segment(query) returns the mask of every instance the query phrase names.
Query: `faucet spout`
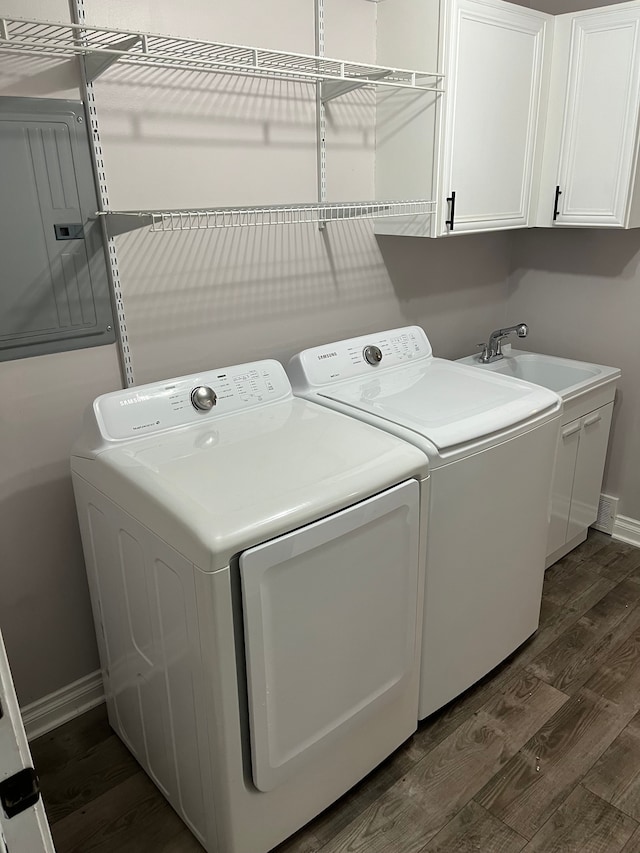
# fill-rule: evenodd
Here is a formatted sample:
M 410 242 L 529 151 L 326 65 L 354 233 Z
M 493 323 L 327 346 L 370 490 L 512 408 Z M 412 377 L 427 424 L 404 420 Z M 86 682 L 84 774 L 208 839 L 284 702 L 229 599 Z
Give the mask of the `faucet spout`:
M 493 331 L 490 336 L 487 344 L 482 344 L 482 352 L 479 358 L 482 363 L 490 363 L 503 358 L 502 347 L 502 341 L 511 334 L 515 334 L 522 339 L 528 335 L 528 326 L 524 322 L 513 326 L 503 328 Z

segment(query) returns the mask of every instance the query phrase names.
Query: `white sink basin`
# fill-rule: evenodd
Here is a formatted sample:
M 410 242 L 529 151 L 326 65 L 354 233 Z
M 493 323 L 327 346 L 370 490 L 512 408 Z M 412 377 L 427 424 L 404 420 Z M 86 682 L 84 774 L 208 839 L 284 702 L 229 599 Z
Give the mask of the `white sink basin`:
M 478 356 L 470 356 L 459 360 L 463 363 L 469 364 L 504 375 L 510 376 L 542 386 L 558 393 L 565 401 L 592 389 L 604 383 L 619 378 L 620 369 L 546 355 L 515 350 L 507 345 L 503 347 L 504 356 L 501 360 L 488 364 L 481 363 Z

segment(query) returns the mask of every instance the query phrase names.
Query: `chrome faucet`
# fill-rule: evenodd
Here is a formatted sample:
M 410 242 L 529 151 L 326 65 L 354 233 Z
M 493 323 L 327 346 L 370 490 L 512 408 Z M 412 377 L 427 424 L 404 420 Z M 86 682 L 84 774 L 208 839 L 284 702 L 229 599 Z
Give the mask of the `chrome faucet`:
M 502 347 L 502 341 L 512 333 L 522 338 L 526 337 L 528 333 L 528 326 L 523 323 L 512 326 L 496 330 L 492 332 L 487 343 L 481 343 L 477 345 L 482 349 L 478 359 L 483 363 L 490 363 L 503 358 Z

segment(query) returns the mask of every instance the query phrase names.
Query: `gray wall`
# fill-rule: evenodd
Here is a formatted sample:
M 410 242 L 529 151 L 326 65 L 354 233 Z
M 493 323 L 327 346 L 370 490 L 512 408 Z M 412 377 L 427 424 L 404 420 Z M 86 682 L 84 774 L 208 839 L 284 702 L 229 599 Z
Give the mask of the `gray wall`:
M 512 238 L 512 266 L 507 303 L 507 318 L 530 322 L 531 334 L 526 346 L 554 354 L 619 366 L 623 372 L 618 392 L 603 492 L 620 498 L 619 513 L 640 520 L 640 471 L 635 463 L 640 453 L 640 345 L 637 334 L 637 319 L 640 315 L 640 231 L 612 232 L 601 230 L 535 230 L 515 233 Z M 528 5 L 546 12 L 557 14 L 608 5 L 600 0 L 534 0 Z
M 622 368 L 603 492 L 620 498 L 619 513 L 640 520 L 640 470 L 635 462 L 640 456 L 640 339 L 638 335 L 638 318 L 640 314 L 640 233 L 636 230 L 625 232 L 535 229 L 514 234 L 512 240 L 512 267 L 507 304 L 507 315 L 510 320 L 528 322 L 532 330 L 526 348 L 558 355 L 617 366 Z
M 615 4 L 621 2 L 625 2 L 625 0 L 610 0 L 610 2 L 603 2 L 603 0 L 531 0 L 531 2 L 524 2 L 520 5 L 526 5 L 543 12 L 554 15 L 568 13 Z
M 121 386 L 116 348 L 112 345 L 0 363 L 0 455 L 0 623 L 21 704 L 29 703 L 97 669 L 98 663 L 69 471 L 69 454 L 86 406 L 98 394 Z M 79 98 L 74 67 L 70 64 L 2 56 L 0 63 L 0 95 Z M 19 0 L 3 0 L 2 11 L 7 15 L 65 19 L 65 0 L 43 0 L 26 3 Z
M 2 452 L 0 477 L 0 623 L 21 703 L 27 703 L 72 682 L 96 669 L 97 661 L 83 562 L 69 473 L 69 453 L 85 408 L 97 393 L 118 387 L 118 372 L 113 345 L 0 363 L 0 396 L 3 405 L 0 420 L 0 445 Z
M 153 235 L 139 232 L 117 239 L 136 379 L 140 382 L 260 357 L 285 358 L 302 347 L 371 330 L 418 322 L 428 330 L 438 355 L 460 356 L 503 320 L 509 265 L 508 235 L 469 237 L 453 242 L 374 237 L 370 222 L 333 224 L 323 236 L 316 227 L 243 229 L 195 234 Z M 0 392 L 3 396 L 0 537 L 0 620 L 21 704 L 28 703 L 96 669 L 97 659 L 67 461 L 85 407 L 95 396 L 121 384 L 114 346 L 0 364 Z M 213 88 L 210 78 L 116 69 L 96 85 L 112 208 L 312 200 L 315 192 L 314 125 L 309 92 L 302 87 L 271 86 L 221 77 Z M 85 0 L 91 22 L 313 52 L 313 0 L 275 0 L 212 4 L 206 0 L 129 2 L 125 0 Z M 364 93 L 332 107 L 328 189 L 333 199 L 368 198 L 373 193 L 372 98 Z M 0 94 L 78 98 L 74 62 L 3 57 L 0 66 Z M 327 54 L 372 59 L 375 5 L 361 0 L 327 0 Z M 6 15 L 64 20 L 67 15 L 65 0 L 3 0 Z
M 371 222 L 356 221 L 330 225 L 323 234 L 314 225 L 285 228 L 256 228 L 164 235 L 136 232 L 117 239 L 136 379 L 142 382 L 198 369 L 204 363 L 221 365 L 267 356 L 285 359 L 303 347 L 372 330 L 415 322 L 425 325 L 440 355 L 460 354 L 502 320 L 508 264 L 508 236 L 490 235 L 450 243 L 374 237 Z M 120 67 L 95 84 L 112 208 L 264 204 L 314 200 L 316 192 L 314 91 L 312 87 L 228 77 L 212 85 L 210 79 L 151 71 L 141 75 Z M 242 18 L 236 4 L 212 5 L 192 0 L 178 7 L 152 1 L 132 3 L 95 0 L 87 4 L 91 22 L 198 34 L 219 40 L 262 44 L 313 52 L 313 0 L 244 1 Z M 374 103 L 372 91 L 361 90 L 329 104 L 327 170 L 329 200 L 368 199 L 374 193 Z M 358 0 L 331 0 L 326 5 L 326 53 L 368 61 L 374 60 L 376 5 Z M 287 27 L 275 25 L 287 16 Z
M 332 224 L 323 235 L 315 226 L 245 229 L 161 235 L 138 232 L 117 239 L 134 366 L 138 383 L 260 357 L 285 358 L 303 346 L 410 322 L 424 325 L 439 356 L 456 357 L 473 351 L 474 344 L 507 320 L 532 324 L 531 347 L 621 365 L 625 372 L 606 487 L 622 497 L 623 512 L 640 518 L 639 482 L 622 460 L 634 458 L 637 429 L 637 346 L 631 323 L 638 310 L 640 238 L 633 234 L 530 232 L 473 236 L 438 241 L 374 236 L 369 222 Z M 67 462 L 84 406 L 96 395 L 120 385 L 114 346 L 0 364 L 2 466 L 0 470 L 1 503 L 0 619 L 22 704 L 30 702 L 94 670 L 97 660 Z M 315 194 L 313 109 L 306 89 L 221 78 L 215 84 L 196 75 L 115 69 L 96 84 L 112 208 L 308 201 Z M 247 0 L 221 4 L 192 0 L 176 5 L 165 0 L 85 0 L 91 22 L 313 52 L 312 0 Z M 359 92 L 331 108 L 328 187 L 332 199 L 369 198 L 373 193 L 372 98 Z M 0 94 L 78 97 L 74 63 L 3 58 L 0 68 Z M 327 53 L 372 60 L 375 4 L 356 0 L 327 0 Z M 21 17 L 65 18 L 65 0 L 4 0 L 3 12 Z

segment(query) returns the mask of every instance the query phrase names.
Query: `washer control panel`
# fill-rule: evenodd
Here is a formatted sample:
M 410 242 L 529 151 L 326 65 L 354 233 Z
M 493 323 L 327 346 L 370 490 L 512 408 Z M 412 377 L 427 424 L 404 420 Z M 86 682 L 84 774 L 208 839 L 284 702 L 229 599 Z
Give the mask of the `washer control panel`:
M 291 386 L 281 364 L 273 359 L 204 372 L 107 394 L 97 398 L 93 405 L 93 411 L 101 433 L 106 440 L 120 440 L 154 433 L 179 426 L 197 423 L 292 397 Z
M 306 350 L 295 356 L 290 362 L 289 371 L 294 388 L 298 389 L 317 387 L 338 381 L 363 375 L 369 375 L 374 371 L 432 357 L 432 350 L 428 339 L 421 327 L 411 326 L 337 342 Z

